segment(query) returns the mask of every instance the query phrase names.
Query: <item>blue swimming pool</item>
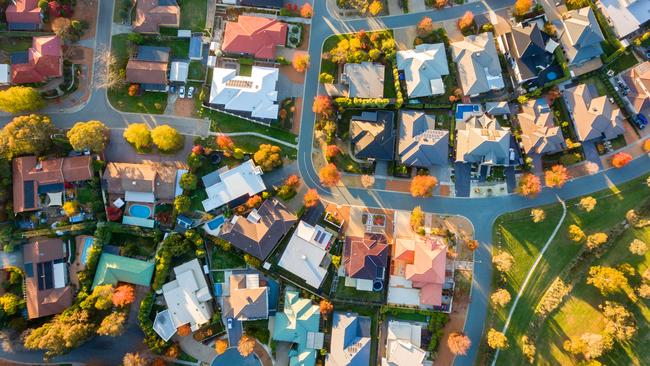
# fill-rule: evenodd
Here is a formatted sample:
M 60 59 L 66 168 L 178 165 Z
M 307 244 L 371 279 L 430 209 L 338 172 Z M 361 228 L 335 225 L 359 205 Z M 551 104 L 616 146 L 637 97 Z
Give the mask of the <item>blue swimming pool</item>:
M 457 119 L 462 119 L 464 113 L 473 112 L 477 112 L 481 109 L 479 105 L 471 104 L 459 104 L 461 105 L 457 105 L 456 118 Z
M 208 227 L 210 230 L 217 230 L 225 221 L 225 220 L 224 216 L 221 215 L 206 223 Z
M 552 71 L 547 74 L 547 79 L 552 81 L 553 80 L 557 79 L 557 74 L 553 71 Z
M 81 256 L 81 263 L 83 264 L 87 264 L 87 262 L 89 251 L 92 246 L 94 242 L 94 238 L 92 237 L 86 237 L 84 241 Z
M 142 218 L 149 218 L 151 215 L 151 208 L 145 205 L 133 204 L 135 205 L 130 206 L 129 211 L 129 215 L 132 216 Z
M 245 358 L 241 356 L 237 348 L 233 347 L 228 349 L 222 354 L 218 356 L 212 361 L 211 366 L 235 366 L 233 365 L 242 366 L 260 366 L 261 363 L 257 357 L 253 354 Z

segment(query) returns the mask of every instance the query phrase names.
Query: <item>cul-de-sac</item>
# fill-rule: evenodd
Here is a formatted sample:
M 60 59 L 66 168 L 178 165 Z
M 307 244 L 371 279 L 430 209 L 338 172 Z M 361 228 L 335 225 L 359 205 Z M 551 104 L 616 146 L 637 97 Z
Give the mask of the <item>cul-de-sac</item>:
M 0 0 L 0 365 L 125 366 L 650 366 L 650 100 L 650 0 Z

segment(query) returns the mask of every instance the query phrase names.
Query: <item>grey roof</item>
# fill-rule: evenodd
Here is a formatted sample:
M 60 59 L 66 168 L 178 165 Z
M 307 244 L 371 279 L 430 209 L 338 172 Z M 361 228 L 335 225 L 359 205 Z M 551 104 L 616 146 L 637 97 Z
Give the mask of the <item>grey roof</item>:
M 511 55 L 515 61 L 519 72 L 519 77 L 520 81 L 527 80 L 537 77 L 541 71 L 548 67 L 552 62 L 554 58 L 552 53 L 546 50 L 546 46 L 549 36 L 542 32 L 536 23 L 530 23 L 526 26 L 518 25 L 512 27 L 512 31 L 506 37 Z
M 396 55 L 397 68 L 404 71 L 407 89 L 407 94 L 411 98 L 444 94 L 445 91 L 442 76 L 449 74 L 445 46 L 442 42 L 435 44 L 421 44 L 416 46 L 414 50 L 398 51 Z
M 361 64 L 353 63 L 347 63 L 344 67 L 345 79 L 349 85 L 349 97 L 368 98 L 382 98 L 384 81 L 385 66 L 381 64 L 369 62 L 362 62 Z
M 530 100 L 521 106 L 521 111 L 518 115 L 518 119 L 521 130 L 521 139 L 524 151 L 528 154 L 534 153 L 539 154 L 544 154 L 558 152 L 564 148 L 564 138 L 560 127 L 555 125 L 552 112 L 548 104 L 545 99 L 541 98 L 536 100 Z
M 502 89 L 505 85 L 503 80 L 501 67 L 492 32 L 488 32 L 466 37 L 461 41 L 457 42 L 451 44 L 453 61 L 457 64 L 461 85 L 465 95 L 476 95 L 490 91 Z
M 602 11 L 610 20 L 615 31 L 620 38 L 625 37 L 640 29 L 642 25 L 650 20 L 650 1 L 646 0 L 600 0 Z
M 611 104 L 606 95 L 599 96 L 593 84 L 581 84 L 571 88 L 565 89 L 564 96 L 567 102 L 567 106 L 572 117 L 576 132 L 580 141 L 587 141 L 603 137 L 606 139 L 612 139 L 624 133 L 623 116 L 619 108 Z
M 381 110 L 374 112 L 363 112 L 361 116 L 353 117 L 350 126 L 350 130 L 351 142 L 354 147 L 355 157 L 360 159 L 393 160 L 395 148 L 395 142 L 394 115 L 392 111 Z
M 173 82 L 186 82 L 188 77 L 189 63 L 179 61 L 175 61 L 171 63 L 169 80 Z
M 143 46 L 139 46 L 137 53 L 136 60 L 145 61 L 149 61 L 162 62 L 166 63 L 169 61 L 170 51 L 169 47 Z
M 456 161 L 461 162 L 483 163 L 493 165 L 509 165 L 509 153 L 511 138 L 512 137 L 509 129 L 500 126 L 496 120 L 485 114 L 481 115 L 474 115 L 470 117 L 463 123 L 458 124 L 457 136 Z
M 371 318 L 364 316 L 359 316 L 355 313 L 348 313 L 334 312 L 332 319 L 332 333 L 330 349 L 330 353 L 326 360 L 326 366 L 368 366 L 370 359 L 371 337 Z
M 408 166 L 425 167 L 431 167 L 435 165 L 441 165 L 443 166 L 448 164 L 449 140 L 449 130 L 435 130 L 435 117 L 419 111 L 411 110 L 401 110 L 400 115 L 400 132 L 398 146 L 398 154 L 402 163 Z
M 561 42 L 567 55 L 567 58 L 570 65 L 578 65 L 600 56 L 603 52 L 601 44 L 604 40 L 602 32 L 598 24 L 593 10 L 588 7 L 567 12 L 567 18 L 563 20 L 564 30 L 560 37 Z
M 510 114 L 511 112 L 509 107 L 508 102 L 504 101 L 500 102 L 486 102 L 485 107 L 485 111 L 489 114 L 494 116 L 499 115 L 503 115 Z

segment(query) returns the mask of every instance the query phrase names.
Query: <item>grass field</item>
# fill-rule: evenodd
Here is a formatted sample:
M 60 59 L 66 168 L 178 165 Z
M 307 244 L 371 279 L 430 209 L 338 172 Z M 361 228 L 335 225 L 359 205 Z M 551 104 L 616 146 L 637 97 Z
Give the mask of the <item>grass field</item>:
M 201 61 L 191 61 L 189 65 L 188 74 L 188 79 L 193 80 L 199 80 L 203 81 L 205 78 L 206 72 L 206 68 Z
M 0 36 L 0 49 L 8 53 L 18 52 L 27 50 L 31 47 L 32 43 L 32 38 L 28 37 L 10 37 Z
M 111 105 L 117 109 L 124 112 L 162 114 L 166 108 L 167 102 L 167 93 L 157 92 L 144 92 L 139 96 L 132 97 L 128 95 L 129 84 L 124 87 L 109 89 L 107 94 Z
M 296 135 L 288 131 L 272 127 L 267 127 L 263 125 L 254 123 L 240 118 L 216 111 L 203 109 L 202 115 L 210 118 L 212 122 L 211 125 L 211 131 L 218 132 L 255 132 L 279 139 L 288 142 L 292 144 L 296 144 Z
M 189 29 L 196 32 L 203 31 L 205 27 L 207 10 L 207 0 L 177 0 L 181 10 L 180 29 Z

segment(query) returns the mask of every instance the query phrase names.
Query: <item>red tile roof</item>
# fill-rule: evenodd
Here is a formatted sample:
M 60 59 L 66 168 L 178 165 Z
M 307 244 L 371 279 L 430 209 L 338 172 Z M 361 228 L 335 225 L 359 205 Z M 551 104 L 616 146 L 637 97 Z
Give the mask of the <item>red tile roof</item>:
M 15 0 L 14 4 L 10 4 L 7 8 L 6 13 L 6 19 L 8 23 L 21 23 L 38 24 L 42 21 L 40 16 L 41 10 L 38 6 L 38 0 Z
M 387 240 L 385 236 L 381 234 L 372 234 L 366 233 L 364 237 L 347 237 L 343 253 L 346 275 L 353 278 L 372 280 L 382 277 L 380 271 L 386 269 L 387 265 L 388 249 Z
M 140 33 L 159 33 L 159 29 L 161 26 L 178 27 L 180 22 L 180 8 L 176 3 L 170 2 L 167 4 L 162 3 L 158 0 L 138 0 L 136 6 L 136 16 L 133 25 L 133 31 Z
M 126 69 L 126 80 L 132 83 L 147 84 L 167 84 L 168 80 L 167 75 L 167 63 L 129 59 Z
M 63 65 L 61 42 L 60 38 L 56 36 L 42 36 L 40 37 L 33 37 L 32 47 L 28 51 L 28 58 L 29 62 L 25 64 L 12 65 L 12 83 L 25 83 L 42 82 L 48 79 L 62 76 L 62 63 Z
M 287 32 L 288 28 L 286 24 L 274 19 L 251 16 L 239 16 L 238 22 L 227 22 L 223 41 L 222 50 L 227 53 L 252 55 L 256 58 L 265 59 L 275 59 L 276 46 L 284 46 L 286 42 Z

